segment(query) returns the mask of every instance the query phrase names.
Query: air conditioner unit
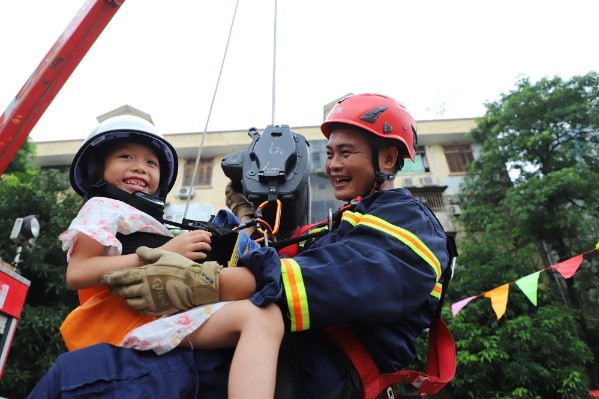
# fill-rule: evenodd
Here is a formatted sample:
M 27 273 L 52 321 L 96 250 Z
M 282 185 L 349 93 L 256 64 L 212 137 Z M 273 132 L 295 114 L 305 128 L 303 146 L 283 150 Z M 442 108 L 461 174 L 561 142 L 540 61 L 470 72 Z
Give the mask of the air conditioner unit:
M 431 186 L 435 185 L 434 182 L 434 180 L 432 176 L 423 176 L 425 177 L 421 177 L 420 180 L 422 186 Z
M 194 192 L 194 188 L 190 186 L 182 186 L 179 190 L 178 197 L 182 199 L 193 198 L 195 193 Z
M 413 187 L 415 186 L 414 181 L 412 178 L 403 178 L 403 187 Z
M 450 207 L 451 205 L 452 214 L 455 216 L 457 216 L 461 214 L 461 206 L 458 204 L 451 204 Z

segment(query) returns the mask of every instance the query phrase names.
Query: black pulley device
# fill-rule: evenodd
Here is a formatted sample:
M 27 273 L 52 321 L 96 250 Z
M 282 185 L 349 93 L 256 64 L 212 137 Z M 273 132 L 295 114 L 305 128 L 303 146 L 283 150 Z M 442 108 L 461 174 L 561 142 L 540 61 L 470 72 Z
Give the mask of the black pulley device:
M 256 127 L 248 129 L 248 134 L 252 140 L 247 150 L 233 153 L 224 156 L 221 162 L 221 166 L 226 176 L 232 180 L 234 189 L 244 194 L 247 199 L 254 204 L 255 209 L 268 200 L 268 205 L 262 208 L 262 218 L 269 223 L 273 222 L 275 217 L 277 199 L 281 201 L 282 215 L 280 220 L 279 235 L 284 238 L 292 234 L 295 229 L 310 222 L 310 178 L 311 161 L 308 142 L 303 136 L 292 131 L 288 125 L 268 125 L 261 135 Z

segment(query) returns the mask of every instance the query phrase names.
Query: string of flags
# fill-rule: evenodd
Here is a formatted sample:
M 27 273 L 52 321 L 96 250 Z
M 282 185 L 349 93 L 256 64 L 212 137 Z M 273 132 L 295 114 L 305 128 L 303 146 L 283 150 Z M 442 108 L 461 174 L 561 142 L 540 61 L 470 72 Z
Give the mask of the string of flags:
M 517 285 L 520 289 L 533 304 L 537 307 L 537 292 L 539 276 L 541 272 L 551 269 L 557 270 L 565 279 L 569 279 L 576 273 L 582 262 L 584 256 L 595 251 L 599 250 L 599 241 L 595 248 L 577 255 L 571 258 L 545 268 L 523 277 L 513 282 L 507 283 L 480 294 L 463 299 L 450 305 L 454 317 L 469 303 L 473 300 L 480 297 L 490 298 L 492 307 L 498 320 L 504 315 L 507 306 L 509 290 L 509 286 L 513 284 Z

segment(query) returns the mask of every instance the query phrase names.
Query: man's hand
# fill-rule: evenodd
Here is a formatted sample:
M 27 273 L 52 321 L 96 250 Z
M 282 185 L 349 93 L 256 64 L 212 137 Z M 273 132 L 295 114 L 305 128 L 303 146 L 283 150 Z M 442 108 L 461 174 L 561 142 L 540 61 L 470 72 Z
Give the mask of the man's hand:
M 252 203 L 242 194 L 238 192 L 234 189 L 231 181 L 226 185 L 225 194 L 226 205 L 237 218 L 241 221 L 242 217 L 246 216 L 252 218 L 254 217 L 254 209 Z
M 148 315 L 156 316 L 169 315 L 198 306 L 219 301 L 219 273 L 222 268 L 217 262 L 205 262 L 201 265 L 177 253 L 158 249 L 151 249 L 147 247 L 139 247 L 136 252 L 144 265 L 107 273 L 102 276 L 101 282 L 109 287 L 111 294 L 125 298 L 130 307 Z

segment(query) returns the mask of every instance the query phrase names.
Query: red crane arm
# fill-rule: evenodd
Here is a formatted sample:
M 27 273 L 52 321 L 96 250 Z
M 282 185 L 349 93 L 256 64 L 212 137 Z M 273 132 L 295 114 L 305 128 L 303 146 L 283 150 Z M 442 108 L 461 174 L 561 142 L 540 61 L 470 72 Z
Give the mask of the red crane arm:
M 15 97 L 0 118 L 0 175 L 4 172 L 6 168 L 27 139 L 31 131 L 87 52 L 118 10 L 125 0 L 88 0 L 79 11 L 63 32 Z

